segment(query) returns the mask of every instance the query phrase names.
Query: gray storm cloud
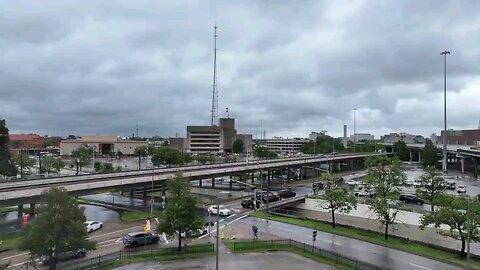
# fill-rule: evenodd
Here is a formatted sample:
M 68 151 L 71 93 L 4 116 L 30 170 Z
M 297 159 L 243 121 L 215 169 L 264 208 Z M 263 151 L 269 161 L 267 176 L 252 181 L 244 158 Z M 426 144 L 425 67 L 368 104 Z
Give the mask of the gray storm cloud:
M 85 134 L 131 134 L 138 123 L 141 135 L 171 136 L 185 133 L 185 126 L 209 124 L 213 52 L 213 24 L 219 24 L 218 59 L 220 100 L 219 107 L 220 115 L 225 115 L 224 108 L 229 106 L 230 114 L 237 119 L 237 130 L 260 135 L 260 120 L 268 136 L 306 136 L 311 131 L 325 130 L 335 135 L 341 135 L 343 124 L 352 125 L 352 109 L 357 108 L 358 131 L 380 135 L 394 130 L 429 135 L 442 129 L 443 60 L 439 53 L 446 48 L 452 52 L 449 58 L 449 126 L 456 128 L 474 128 L 480 117 L 479 97 L 480 19 L 476 13 L 480 8 L 478 1 L 404 1 L 400 2 L 346 1 L 167 1 L 160 3 L 149 1 L 105 1 L 87 5 L 81 1 L 21 1 L 13 3 L 0 2 L 1 13 L 0 38 L 0 118 L 5 118 L 12 132 L 33 132 L 52 135 Z

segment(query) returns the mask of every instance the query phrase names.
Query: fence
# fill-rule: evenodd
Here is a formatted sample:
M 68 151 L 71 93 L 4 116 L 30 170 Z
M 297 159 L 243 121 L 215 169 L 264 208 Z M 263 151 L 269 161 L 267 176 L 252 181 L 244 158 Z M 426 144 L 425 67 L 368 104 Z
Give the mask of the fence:
M 171 255 L 186 254 L 192 254 L 212 252 L 214 251 L 214 244 L 207 243 L 209 244 L 201 244 L 186 246 L 183 247 L 181 252 L 178 251 L 176 247 L 151 248 L 145 249 L 141 248 L 135 249 L 129 249 L 121 250 L 116 252 L 87 259 L 81 261 L 73 262 L 68 262 L 62 263 L 57 265 L 57 269 L 62 270 L 66 270 L 89 269 L 101 265 L 115 261 L 123 261 L 130 262 L 132 258 L 139 257 L 152 257 L 152 258 Z
M 356 269 L 374 270 L 381 269 L 387 269 L 387 268 L 374 265 L 370 263 L 357 260 L 335 252 L 321 249 L 308 244 L 289 239 L 284 240 L 263 240 L 243 241 L 233 242 L 233 250 L 239 250 L 279 248 L 284 247 L 295 248 L 302 251 L 312 253 L 333 260 L 337 263 L 341 263 L 349 265 Z

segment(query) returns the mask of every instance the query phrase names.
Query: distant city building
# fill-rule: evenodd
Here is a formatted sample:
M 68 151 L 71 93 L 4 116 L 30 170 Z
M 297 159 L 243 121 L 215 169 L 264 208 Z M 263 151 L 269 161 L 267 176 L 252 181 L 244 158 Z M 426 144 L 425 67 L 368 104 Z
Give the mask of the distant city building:
M 21 148 L 25 149 L 34 148 L 32 149 L 39 148 L 44 148 L 45 143 L 45 139 L 41 136 L 36 134 L 9 134 L 9 137 L 10 149 L 17 149 Z
M 455 130 L 449 129 L 448 131 L 447 129 L 448 134 L 447 139 L 447 144 L 466 145 L 470 145 L 474 146 L 480 144 L 480 129 L 460 130 Z M 442 129 L 440 137 L 438 135 L 437 143 L 441 144 L 443 141 L 444 132 Z
M 264 146 L 268 149 L 272 151 L 274 151 L 278 153 L 290 153 L 299 152 L 302 146 L 310 142 L 310 139 L 302 138 L 288 138 L 274 137 L 271 139 L 265 139 L 255 140 L 255 145 L 259 145 Z
M 235 119 L 233 118 L 220 118 L 219 121 L 219 125 L 221 130 L 223 145 L 223 151 L 227 153 L 231 153 L 234 140 L 235 137 L 237 132 L 235 128 Z
M 186 142 L 185 138 L 177 137 L 172 137 L 168 139 L 169 145 L 172 148 L 182 152 L 186 150 Z
M 252 154 L 253 152 L 253 138 L 252 134 L 238 134 L 235 136 L 235 140 L 239 139 L 240 140 L 244 143 L 244 151 L 250 153 L 248 154 Z
M 236 135 L 235 122 L 235 118 L 219 118 L 219 126 L 216 125 L 212 126 L 187 126 L 186 149 L 187 153 L 231 153 L 234 139 Z
M 417 135 L 405 133 L 401 132 L 403 133 L 390 133 L 381 137 L 381 140 L 386 143 L 395 143 L 399 141 L 402 141 L 408 144 L 411 143 L 425 143 L 426 139 L 421 135 Z
M 311 132 L 309 135 L 309 140 L 314 141 L 316 141 L 317 138 L 323 136 L 327 134 L 324 132 Z
M 147 146 L 148 142 L 144 141 L 140 141 L 124 140 L 115 136 L 85 136 L 72 140 L 62 140 L 60 143 L 60 155 L 71 155 L 73 151 L 74 151 L 83 145 L 87 145 L 93 148 L 95 152 L 101 155 L 105 155 L 120 152 L 125 155 L 134 155 L 136 148 L 142 146 Z
M 374 135 L 367 133 L 356 133 L 355 135 L 351 135 L 350 137 L 350 141 L 354 141 L 358 142 L 363 141 L 370 141 L 375 139 L 374 136 Z

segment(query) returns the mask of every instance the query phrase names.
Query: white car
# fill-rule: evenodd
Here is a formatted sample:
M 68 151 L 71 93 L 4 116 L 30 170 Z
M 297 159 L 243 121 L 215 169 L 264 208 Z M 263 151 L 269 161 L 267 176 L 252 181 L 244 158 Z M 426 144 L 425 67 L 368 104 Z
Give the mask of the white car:
M 456 192 L 459 193 L 466 193 L 467 187 L 464 185 L 458 185 L 456 189 Z
M 88 233 L 90 233 L 97 230 L 101 229 L 103 227 L 103 223 L 99 221 L 86 221 L 84 224 Z
M 217 215 L 218 213 L 221 216 L 226 216 L 230 215 L 231 211 L 228 209 L 222 206 L 220 206 L 217 210 L 217 206 L 215 205 L 213 205 L 208 208 L 208 212 L 211 214 Z
M 413 186 L 414 185 L 414 181 L 410 180 L 407 180 L 405 183 L 406 186 Z
M 423 184 L 419 181 L 415 181 L 414 180 L 413 185 L 415 188 L 423 186 L 421 185 Z
M 349 185 L 356 186 L 360 184 L 356 181 L 354 180 L 349 179 L 351 180 L 345 180 L 345 185 Z

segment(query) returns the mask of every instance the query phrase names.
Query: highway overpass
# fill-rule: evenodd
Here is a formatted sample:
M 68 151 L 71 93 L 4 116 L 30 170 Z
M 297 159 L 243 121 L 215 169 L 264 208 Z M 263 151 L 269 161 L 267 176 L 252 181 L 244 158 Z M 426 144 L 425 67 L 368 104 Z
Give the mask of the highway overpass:
M 74 195 L 84 195 L 114 189 L 120 189 L 125 190 L 138 188 L 142 188 L 146 191 L 153 185 L 157 186 L 163 184 L 177 173 L 182 173 L 184 177 L 190 180 L 196 180 L 235 175 L 243 175 L 254 172 L 261 171 L 269 172 L 270 170 L 292 168 L 299 168 L 318 165 L 324 163 L 335 163 L 360 161 L 369 156 L 376 155 L 384 155 L 388 153 L 353 153 L 351 154 L 341 154 L 325 156 L 303 157 L 249 162 L 251 163 L 241 162 L 171 168 L 103 174 L 73 176 L 31 180 L 5 182 L 0 185 L 0 205 L 12 205 L 26 203 L 33 203 L 37 201 L 42 193 L 53 187 L 62 187 Z

